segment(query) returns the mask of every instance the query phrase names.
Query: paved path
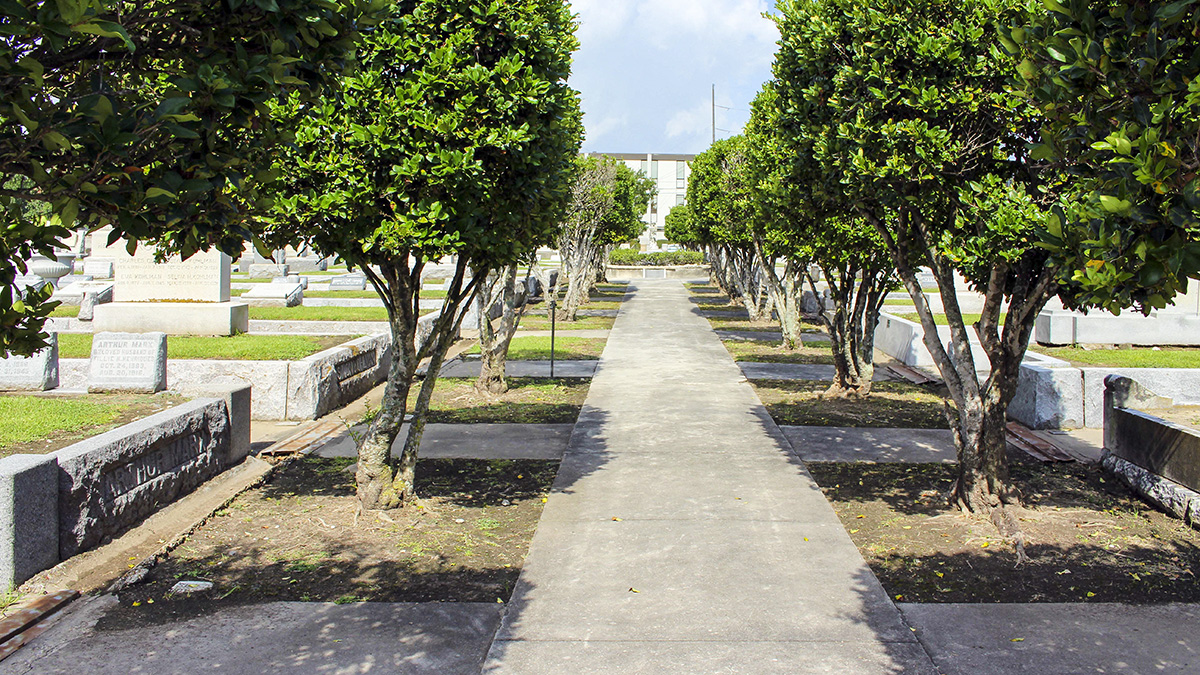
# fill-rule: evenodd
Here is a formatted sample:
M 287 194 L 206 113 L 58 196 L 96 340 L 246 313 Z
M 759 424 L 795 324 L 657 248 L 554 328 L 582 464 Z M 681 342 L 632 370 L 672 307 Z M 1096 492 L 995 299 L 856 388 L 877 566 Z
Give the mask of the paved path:
M 681 282 L 638 280 L 615 323 L 516 589 L 483 671 L 490 673 L 931 673 L 931 661 L 859 555 L 832 510 L 711 329 L 695 311 Z

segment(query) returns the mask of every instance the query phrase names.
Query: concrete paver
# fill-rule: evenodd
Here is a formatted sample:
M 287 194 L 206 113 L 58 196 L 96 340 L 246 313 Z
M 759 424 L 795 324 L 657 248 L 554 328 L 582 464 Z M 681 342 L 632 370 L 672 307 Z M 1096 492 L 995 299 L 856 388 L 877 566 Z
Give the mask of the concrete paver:
M 706 321 L 697 315 L 679 281 L 637 280 L 617 318 L 513 596 L 484 668 L 488 673 L 593 672 L 767 672 L 932 673 L 932 665 L 848 537 L 834 513 Z
M 176 623 L 113 630 L 96 627 L 106 611 L 117 603 L 114 596 L 97 596 L 84 599 L 50 631 L 0 663 L 0 675 L 35 673 L 40 675 L 88 673 L 98 675 L 152 674 L 167 675 L 212 672 L 257 675 L 268 673 L 335 673 L 339 675 L 390 673 L 476 674 L 500 619 L 501 605 L 489 603 L 358 603 L 350 604 L 283 602 L 238 607 Z
M 1068 675 L 1099 673 L 1134 675 L 1200 673 L 1200 604 L 1178 604 L 1153 606 L 1106 603 L 1039 603 L 1035 604 L 904 604 L 898 605 L 939 668 L 945 675 L 1027 675 L 1035 672 Z
M 744 375 L 748 379 L 807 380 L 825 380 L 832 381 L 835 376 L 835 369 L 834 365 L 814 364 L 794 364 L 759 362 L 739 362 L 738 365 Z M 884 368 L 876 368 L 873 374 L 873 381 L 883 381 L 893 379 L 892 375 Z
M 426 424 L 419 451 L 419 458 L 492 459 L 560 459 L 565 451 L 573 428 L 572 424 L 436 424 Z M 352 436 L 347 433 L 317 450 L 315 454 L 322 457 L 357 457 L 357 445 Z M 407 425 L 404 425 L 392 449 L 394 457 L 402 449 L 407 433 Z
M 598 360 L 556 360 L 554 364 L 554 378 L 592 378 L 598 365 Z M 506 375 L 513 377 L 550 377 L 550 360 L 531 360 L 529 361 L 507 361 L 506 366 Z M 481 365 L 477 359 L 471 360 L 458 360 L 445 364 L 438 377 L 479 377 Z
M 953 463 L 958 461 L 952 431 L 945 429 L 851 428 L 847 427 L 783 426 L 782 431 L 798 455 L 806 462 L 920 462 Z

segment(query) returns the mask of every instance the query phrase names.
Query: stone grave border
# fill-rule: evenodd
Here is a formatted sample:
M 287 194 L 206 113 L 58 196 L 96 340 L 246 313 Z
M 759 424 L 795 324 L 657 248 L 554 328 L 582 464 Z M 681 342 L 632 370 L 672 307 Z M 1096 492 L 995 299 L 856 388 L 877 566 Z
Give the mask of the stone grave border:
M 201 391 L 208 387 L 253 385 L 254 391 L 250 417 L 256 420 L 308 420 L 317 418 L 353 400 L 386 379 L 392 356 L 390 334 L 378 333 L 352 340 L 297 361 L 191 360 L 167 358 L 167 390 L 186 394 Z M 69 389 L 84 389 L 89 359 L 61 359 L 59 365 L 61 387 Z
M 0 459 L 0 585 L 10 590 L 30 577 L 70 557 L 97 546 L 193 490 L 211 478 L 243 461 L 250 451 L 251 386 L 211 390 L 207 395 L 45 455 L 19 454 Z
M 1104 423 L 1104 380 L 1110 375 L 1123 375 L 1183 404 L 1200 404 L 1200 369 L 1172 368 L 1131 368 L 1096 366 L 1075 367 L 1066 361 L 1028 351 L 1020 370 L 1018 388 L 1008 409 L 1009 417 L 1033 429 L 1101 428 Z M 923 330 L 920 324 L 885 312 L 881 314 L 875 334 L 875 347 L 909 366 L 934 368 L 932 359 L 923 343 Z M 973 341 L 972 348 L 976 363 L 987 363 L 987 358 L 979 345 Z M 944 341 L 950 341 L 949 326 L 939 326 L 939 336 Z

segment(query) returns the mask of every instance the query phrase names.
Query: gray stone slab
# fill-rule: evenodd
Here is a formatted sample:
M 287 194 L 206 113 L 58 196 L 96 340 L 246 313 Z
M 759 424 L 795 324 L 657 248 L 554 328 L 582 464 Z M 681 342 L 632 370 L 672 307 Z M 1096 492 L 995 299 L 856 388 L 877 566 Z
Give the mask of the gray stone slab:
M 93 338 L 89 368 L 88 383 L 89 392 L 119 392 L 154 393 L 166 389 L 167 338 L 165 332 L 131 333 L 99 332 Z
M 125 675 L 132 673 L 175 675 L 216 672 L 243 675 L 274 673 L 326 673 L 342 675 L 364 675 L 369 673 L 475 675 L 498 624 L 503 605 L 495 603 L 361 603 L 349 604 L 282 602 L 231 608 L 186 620 L 123 630 L 101 629 L 95 624 L 116 601 L 111 595 L 78 601 L 72 612 L 49 631 L 0 664 L 0 675 L 11 673 Z
M 0 390 L 19 391 L 45 391 L 59 386 L 59 363 L 58 338 L 56 333 L 50 333 L 48 337 L 48 346 L 29 357 L 11 355 L 0 359 Z
M 32 576 L 59 563 L 58 512 L 58 465 L 52 455 L 15 454 L 0 459 L 0 590 L 14 588 Z
M 864 642 L 726 641 L 719 638 L 693 641 L 648 643 L 631 650 L 626 642 L 611 643 L 594 641 L 497 641 L 493 646 L 484 674 L 517 673 L 524 675 L 559 675 L 566 673 L 585 675 L 657 675 L 661 673 L 752 673 L 756 675 L 879 675 L 889 673 L 912 675 L 932 675 L 934 671 L 920 645 L 910 642 L 893 643 L 876 641 Z
M 738 365 L 747 379 L 807 380 L 833 380 L 835 375 L 835 369 L 833 365 L 811 364 L 794 364 L 751 362 L 738 362 Z M 883 381 L 893 379 L 885 368 L 876 368 L 873 375 L 873 381 Z
M 951 430 L 933 429 L 867 428 L 801 426 L 782 426 L 781 429 L 797 454 L 806 462 L 868 462 L 891 463 L 953 463 L 958 460 Z
M 900 609 L 941 672 L 950 675 L 1028 675 L 1032 673 L 1053 673 L 1057 675 L 1112 673 L 1145 675 L 1164 673 L 1190 674 L 1200 672 L 1200 605 L 1176 604 L 1153 606 L 1104 603 L 1039 603 L 1035 604 L 900 604 Z
M 348 275 L 336 277 L 330 280 L 328 290 L 333 291 L 342 291 L 346 290 L 359 291 L 365 290 L 367 282 L 367 278 L 362 275 Z
M 419 451 L 419 458 L 514 459 L 539 459 L 556 460 L 562 457 L 571 434 L 573 424 L 428 424 L 425 429 Z M 344 435 L 320 448 L 315 454 L 324 457 L 357 457 L 357 445 L 349 434 Z M 402 448 L 408 425 L 406 424 L 392 450 L 393 456 L 397 456 Z
M 565 378 L 590 378 L 595 374 L 599 361 L 595 360 L 556 360 L 554 366 L 554 377 Z M 506 365 L 506 375 L 514 377 L 550 377 L 550 361 L 508 361 Z M 478 377 L 480 373 L 480 363 L 477 359 L 455 361 L 444 366 L 438 376 L 442 377 Z

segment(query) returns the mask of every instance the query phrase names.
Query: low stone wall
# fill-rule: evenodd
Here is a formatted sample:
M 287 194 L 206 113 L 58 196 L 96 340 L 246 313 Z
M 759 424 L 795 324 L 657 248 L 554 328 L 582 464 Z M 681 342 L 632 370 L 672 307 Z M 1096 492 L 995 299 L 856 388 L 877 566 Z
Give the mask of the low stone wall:
M 382 333 L 357 339 L 298 361 L 193 360 L 167 359 L 167 390 L 192 395 L 202 393 L 215 386 L 232 387 L 253 385 L 251 417 L 257 420 L 303 420 L 316 418 L 347 403 L 386 379 L 391 357 L 390 334 Z M 60 387 L 72 390 L 87 389 L 88 359 L 64 359 L 59 362 Z
M 99 545 L 191 491 L 215 475 L 241 462 L 250 451 L 250 387 L 244 386 L 215 397 L 200 398 L 46 455 L 14 455 L 0 460 L 0 585 L 11 588 L 58 562 Z
M 606 271 L 607 278 L 614 279 L 662 278 L 671 279 L 707 279 L 710 274 L 710 267 L 706 265 L 656 266 L 622 266 L 608 265 Z
M 1104 453 L 1102 465 L 1123 480 L 1136 492 L 1159 507 L 1196 527 L 1200 526 L 1200 441 L 1200 432 L 1162 419 L 1153 414 L 1155 410 L 1171 407 L 1175 402 L 1125 376 L 1111 375 L 1105 379 L 1104 410 Z
M 1009 408 L 1009 416 L 1034 429 L 1099 428 L 1105 425 L 1104 406 L 1105 379 L 1111 374 L 1126 377 L 1182 404 L 1195 405 L 1200 403 L 1200 369 L 1153 368 L 1074 367 L 1062 361 L 1042 357 L 1042 364 L 1027 361 L 1022 367 L 1017 391 Z M 1047 360 L 1058 363 L 1046 365 Z

